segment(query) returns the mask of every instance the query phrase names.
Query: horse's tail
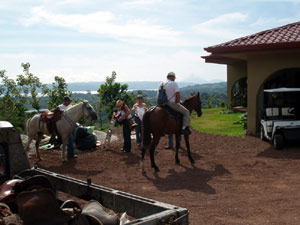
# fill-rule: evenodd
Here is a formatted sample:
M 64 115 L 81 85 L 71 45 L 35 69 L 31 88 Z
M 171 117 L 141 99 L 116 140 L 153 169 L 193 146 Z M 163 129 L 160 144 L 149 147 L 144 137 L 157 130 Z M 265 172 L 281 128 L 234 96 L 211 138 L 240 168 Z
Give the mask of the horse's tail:
M 151 128 L 150 119 L 151 111 L 147 111 L 144 115 L 143 117 L 142 124 L 142 131 L 143 137 L 142 135 L 143 146 L 144 148 L 148 148 L 150 146 L 151 142 Z

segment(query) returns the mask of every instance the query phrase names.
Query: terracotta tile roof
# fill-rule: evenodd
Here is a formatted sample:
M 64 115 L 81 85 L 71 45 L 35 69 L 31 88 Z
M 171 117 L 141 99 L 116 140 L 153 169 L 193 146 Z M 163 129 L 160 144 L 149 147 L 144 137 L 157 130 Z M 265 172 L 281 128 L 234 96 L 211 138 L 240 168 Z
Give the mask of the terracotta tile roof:
M 221 52 L 225 52 L 244 51 L 249 50 L 268 49 L 289 48 L 296 47 L 300 47 L 300 21 L 298 22 L 279 27 L 263 31 L 258 33 L 243 37 L 227 42 L 206 48 L 205 49 L 206 51 L 214 53 Z

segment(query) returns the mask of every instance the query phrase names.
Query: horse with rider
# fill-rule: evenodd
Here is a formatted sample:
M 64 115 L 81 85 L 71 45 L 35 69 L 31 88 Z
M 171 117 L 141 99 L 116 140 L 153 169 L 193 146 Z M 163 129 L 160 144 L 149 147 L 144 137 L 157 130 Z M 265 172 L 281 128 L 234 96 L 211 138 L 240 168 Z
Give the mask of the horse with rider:
M 150 155 L 151 165 L 155 172 L 159 172 L 159 169 L 155 162 L 154 157 L 155 148 L 156 148 L 160 140 L 160 138 L 166 134 L 175 134 L 176 138 L 176 149 L 175 160 L 177 164 L 181 164 L 178 155 L 178 150 L 180 146 L 180 136 L 184 135 L 188 156 L 191 163 L 194 163 L 190 150 L 189 139 L 191 132 L 189 128 L 190 126 L 190 115 L 193 110 L 195 110 L 199 118 L 202 114 L 201 105 L 201 101 L 199 93 L 191 96 L 182 102 L 181 101 L 180 90 L 177 83 L 175 81 L 176 77 L 174 72 L 169 72 L 167 76 L 167 81 L 162 83 L 159 88 L 159 92 L 158 99 L 162 93 L 166 95 L 165 103 L 151 108 L 144 114 L 142 122 L 143 143 L 142 152 L 142 170 L 144 173 L 144 166 L 143 162 L 146 149 L 150 147 Z

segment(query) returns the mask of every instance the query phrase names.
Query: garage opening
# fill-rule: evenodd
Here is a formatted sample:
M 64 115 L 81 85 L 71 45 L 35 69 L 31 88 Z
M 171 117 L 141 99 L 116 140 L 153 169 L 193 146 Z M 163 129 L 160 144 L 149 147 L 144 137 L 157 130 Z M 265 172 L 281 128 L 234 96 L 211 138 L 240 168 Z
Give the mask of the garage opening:
M 270 89 L 283 88 L 300 88 L 300 68 L 291 68 L 282 70 L 276 72 L 269 77 L 262 86 L 258 96 L 258 119 L 259 117 L 258 124 L 260 119 L 265 116 L 265 109 L 270 107 L 281 109 L 288 108 L 288 109 L 292 108 L 296 108 L 295 115 L 295 119 L 300 119 L 300 114 L 299 110 L 300 103 L 299 99 L 300 99 L 300 92 L 284 93 L 265 93 L 264 95 L 264 90 Z M 279 113 L 279 117 L 283 115 Z M 280 113 L 283 110 L 279 110 Z

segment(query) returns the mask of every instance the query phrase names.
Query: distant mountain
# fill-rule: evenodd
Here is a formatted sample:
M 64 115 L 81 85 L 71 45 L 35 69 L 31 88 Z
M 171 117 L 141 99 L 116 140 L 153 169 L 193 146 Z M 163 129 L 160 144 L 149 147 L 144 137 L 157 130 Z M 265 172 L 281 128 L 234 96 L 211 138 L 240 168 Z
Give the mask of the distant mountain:
M 207 94 L 216 93 L 226 93 L 227 89 L 227 82 L 219 82 L 217 83 L 211 83 L 203 84 L 199 84 L 188 86 L 181 88 L 181 92 L 187 92 L 185 91 L 192 92 L 209 93 Z
M 119 82 L 122 84 L 128 84 L 128 90 L 156 90 L 161 82 L 162 81 L 135 81 L 137 82 L 131 81 L 127 81 L 129 82 Z M 105 82 L 73 82 L 67 84 L 70 91 L 88 91 L 86 90 L 92 91 L 96 91 L 99 89 L 100 85 L 104 83 Z M 192 85 L 195 85 L 195 83 L 187 82 L 178 82 L 178 84 L 180 88 Z M 48 86 L 51 87 L 51 86 L 52 85 Z

